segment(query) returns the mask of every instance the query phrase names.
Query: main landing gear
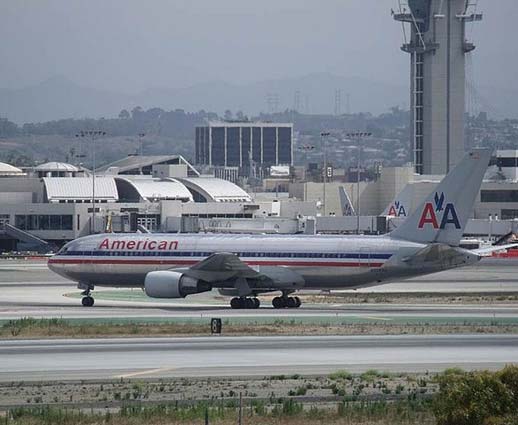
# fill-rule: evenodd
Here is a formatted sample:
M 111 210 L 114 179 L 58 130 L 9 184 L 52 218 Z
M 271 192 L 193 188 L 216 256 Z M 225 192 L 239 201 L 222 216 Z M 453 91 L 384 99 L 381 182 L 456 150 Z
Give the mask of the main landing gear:
M 258 309 L 260 306 L 260 300 L 257 298 L 240 297 L 236 297 L 231 299 L 230 305 L 232 309 Z
M 286 296 L 282 295 L 284 296 L 273 298 L 272 303 L 272 304 L 275 309 L 290 308 L 299 308 L 301 305 L 301 301 L 299 297 L 292 297 Z

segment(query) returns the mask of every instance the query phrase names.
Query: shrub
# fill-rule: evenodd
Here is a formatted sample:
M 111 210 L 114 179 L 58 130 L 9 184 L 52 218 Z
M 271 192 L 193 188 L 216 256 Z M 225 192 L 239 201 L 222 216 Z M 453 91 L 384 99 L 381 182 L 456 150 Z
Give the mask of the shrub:
M 361 379 L 369 382 L 373 382 L 376 379 L 380 377 L 381 377 L 382 374 L 377 370 L 373 369 L 369 369 L 362 374 L 360 376 Z
M 451 373 L 443 375 L 439 378 L 440 389 L 434 400 L 433 409 L 439 425 L 482 425 L 490 418 L 502 417 L 511 411 L 513 404 L 513 394 L 499 379 L 497 374 L 486 372 L 474 372 L 462 374 Z
M 350 380 L 352 379 L 352 375 L 350 372 L 343 370 L 339 370 L 329 375 L 329 379 L 334 380 L 344 379 L 345 380 Z
M 501 381 L 508 389 L 512 394 L 514 402 L 514 407 L 515 411 L 518 410 L 518 366 L 514 366 L 508 365 L 503 370 L 498 373 L 498 377 Z

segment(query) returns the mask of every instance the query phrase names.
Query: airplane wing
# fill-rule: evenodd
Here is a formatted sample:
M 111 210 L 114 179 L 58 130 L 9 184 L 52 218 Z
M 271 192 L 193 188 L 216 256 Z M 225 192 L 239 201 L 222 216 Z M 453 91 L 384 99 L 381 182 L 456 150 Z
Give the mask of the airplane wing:
M 239 257 L 231 253 L 214 253 L 205 259 L 194 265 L 184 272 L 188 276 L 209 282 L 224 281 L 234 278 L 259 279 L 262 275 L 239 259 Z
M 248 295 L 254 291 L 266 292 L 274 290 L 287 289 L 298 289 L 304 286 L 304 280 L 302 276 L 289 268 L 280 266 L 257 266 L 257 268 L 252 267 L 245 263 L 236 255 L 232 253 L 214 253 L 205 259 L 186 269 L 175 269 L 178 271 L 192 278 L 201 280 L 214 285 L 214 287 L 231 289 L 236 294 L 240 296 L 244 296 Z
M 482 257 L 486 257 L 490 256 L 495 252 L 504 251 L 511 248 L 518 247 L 518 243 L 513 243 L 511 244 L 499 245 L 483 248 L 481 248 L 473 250 L 473 252 Z

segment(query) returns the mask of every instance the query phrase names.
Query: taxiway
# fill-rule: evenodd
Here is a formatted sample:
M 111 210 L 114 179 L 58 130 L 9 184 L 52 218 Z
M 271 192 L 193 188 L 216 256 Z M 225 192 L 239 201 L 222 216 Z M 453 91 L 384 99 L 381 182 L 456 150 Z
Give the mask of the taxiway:
M 275 337 L 211 337 L 189 338 L 143 338 L 68 340 L 28 340 L 0 341 L 0 381 L 14 381 L 137 378 L 181 377 L 186 376 L 265 376 L 279 374 L 296 373 L 308 375 L 329 373 L 342 369 L 354 372 L 361 372 L 372 368 L 394 372 L 402 371 L 410 372 L 440 371 L 450 367 L 461 367 L 467 369 L 496 369 L 518 360 L 518 335 L 500 335 L 400 336 Z

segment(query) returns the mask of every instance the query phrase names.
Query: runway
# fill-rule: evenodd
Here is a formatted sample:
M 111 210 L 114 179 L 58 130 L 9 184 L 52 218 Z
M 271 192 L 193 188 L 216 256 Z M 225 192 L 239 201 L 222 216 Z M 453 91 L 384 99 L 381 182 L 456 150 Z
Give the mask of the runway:
M 341 368 L 357 373 L 372 368 L 394 371 L 436 371 L 455 366 L 471 369 L 495 369 L 518 359 L 518 336 L 492 336 L 488 335 L 448 336 L 251 337 L 178 338 L 0 341 L 0 381 L 72 379 L 150 378 L 179 376 L 267 376 L 279 374 L 326 374 Z M 95 288 L 96 304 L 93 308 L 81 308 L 76 285 L 50 272 L 44 262 L 0 261 L 0 321 L 25 317 L 59 317 L 77 320 L 196 320 L 206 322 L 212 317 L 220 317 L 231 321 L 298 320 L 306 322 L 347 323 L 362 321 L 390 321 L 394 323 L 426 322 L 503 321 L 510 325 L 518 324 L 518 303 L 474 304 L 379 303 L 375 304 L 306 304 L 298 310 L 273 310 L 266 301 L 259 310 L 245 311 L 229 309 L 227 300 L 212 292 L 179 300 L 158 301 L 143 297 L 142 292 Z M 420 278 L 356 291 L 360 293 L 390 294 L 394 292 L 423 293 L 460 293 L 481 292 L 493 294 L 518 293 L 518 263 L 498 260 L 480 264 L 471 268 L 454 270 Z
M 108 288 L 95 288 L 96 305 L 92 308 L 85 308 L 80 305 L 79 291 L 74 283 L 61 278 L 48 270 L 45 261 L 2 260 L 0 264 L 0 321 L 30 316 L 40 318 L 58 317 L 78 319 L 111 318 L 148 318 L 152 319 L 183 318 L 203 319 L 215 316 L 224 318 L 255 317 L 265 318 L 318 317 L 380 317 L 384 319 L 421 317 L 454 318 L 518 318 L 518 304 L 485 305 L 429 304 L 422 303 L 404 304 L 306 304 L 299 310 L 273 310 L 267 300 L 261 309 L 252 311 L 232 310 L 228 308 L 228 300 L 218 296 L 216 292 L 197 295 L 178 300 L 155 300 L 145 297 L 140 290 L 115 290 Z M 401 292 L 417 294 L 424 293 L 461 293 L 480 292 L 496 294 L 514 292 L 518 293 L 518 261 L 487 259 L 473 267 L 448 271 L 429 276 L 348 292 L 386 294 Z
M 453 336 L 368 336 L 324 337 L 211 337 L 189 338 L 138 338 L 74 340 L 34 340 L 0 341 L 0 381 L 21 381 L 98 379 L 223 376 L 265 376 L 296 373 L 308 375 L 325 374 L 342 369 L 357 373 L 371 368 L 394 372 L 411 372 L 440 371 L 450 367 L 461 367 L 465 369 L 497 369 L 518 360 L 518 336 L 502 335 Z

